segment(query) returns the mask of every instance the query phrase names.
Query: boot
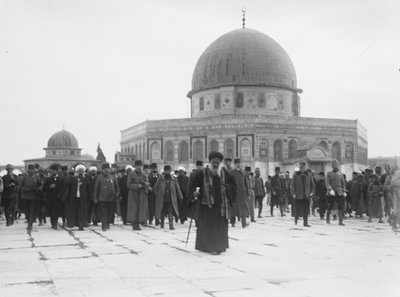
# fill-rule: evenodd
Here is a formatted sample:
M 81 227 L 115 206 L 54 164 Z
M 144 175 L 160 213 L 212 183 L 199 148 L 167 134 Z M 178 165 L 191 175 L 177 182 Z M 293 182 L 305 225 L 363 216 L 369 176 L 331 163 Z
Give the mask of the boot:
M 160 228 L 164 228 L 164 218 L 163 218 L 161 219 L 160 220 Z
M 341 226 L 345 226 L 343 222 L 344 214 L 343 210 L 339 210 L 339 215 L 338 213 L 339 217 L 339 225 Z
M 273 214 L 273 209 L 274 207 L 275 206 L 271 205 L 270 210 L 271 217 L 275 216 Z
M 328 210 L 326 214 L 326 220 L 327 224 L 330 224 L 330 210 Z
M 247 227 L 249 225 L 246 221 L 246 217 L 242 217 L 241 219 L 242 227 L 243 228 Z
M 258 212 L 258 218 L 262 218 L 261 214 L 262 212 L 262 206 L 260 206 Z
M 174 230 L 175 229 L 173 224 L 173 220 L 172 216 L 168 218 L 169 224 L 169 228 L 170 230 Z
M 281 206 L 279 206 L 281 217 L 286 216 L 286 215 L 283 210 L 283 207 Z

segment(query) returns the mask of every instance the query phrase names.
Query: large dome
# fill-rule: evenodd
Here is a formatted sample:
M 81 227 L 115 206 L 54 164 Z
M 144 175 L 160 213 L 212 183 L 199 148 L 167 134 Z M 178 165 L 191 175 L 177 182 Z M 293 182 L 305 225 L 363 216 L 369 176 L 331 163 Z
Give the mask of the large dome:
M 192 89 L 188 95 L 190 98 L 193 93 L 203 90 L 217 87 L 233 85 L 246 86 L 268 86 L 284 88 L 290 90 L 297 91 L 296 73 L 290 57 L 278 43 L 268 36 L 258 31 L 252 29 L 242 28 L 230 32 L 220 37 L 216 40 L 206 49 L 197 62 L 192 79 Z
M 71 133 L 65 130 L 60 131 L 54 134 L 49 138 L 47 147 L 50 148 L 78 148 L 78 142 L 75 136 Z

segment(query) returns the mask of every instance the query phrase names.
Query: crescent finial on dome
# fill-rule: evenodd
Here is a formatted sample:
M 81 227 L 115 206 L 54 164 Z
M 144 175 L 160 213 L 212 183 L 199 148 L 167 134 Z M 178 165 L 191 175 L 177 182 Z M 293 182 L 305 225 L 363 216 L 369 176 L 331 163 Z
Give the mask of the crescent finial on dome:
M 244 6 L 242 9 L 242 27 L 245 28 L 245 23 L 246 19 L 245 18 L 246 9 Z

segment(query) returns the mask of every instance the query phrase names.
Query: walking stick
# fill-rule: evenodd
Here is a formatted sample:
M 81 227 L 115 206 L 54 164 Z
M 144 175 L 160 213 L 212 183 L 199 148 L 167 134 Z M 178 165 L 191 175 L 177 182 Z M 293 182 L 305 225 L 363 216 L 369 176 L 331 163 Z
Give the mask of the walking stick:
M 187 239 L 186 237 L 185 249 L 187 246 L 188 242 L 191 229 L 193 218 L 191 218 L 188 230 Z

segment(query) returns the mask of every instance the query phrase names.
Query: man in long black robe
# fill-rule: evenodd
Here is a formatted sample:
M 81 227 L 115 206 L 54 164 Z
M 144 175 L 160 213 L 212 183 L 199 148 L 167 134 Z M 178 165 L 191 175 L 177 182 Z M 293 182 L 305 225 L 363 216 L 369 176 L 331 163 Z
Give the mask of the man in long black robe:
M 213 254 L 219 254 L 229 248 L 228 235 L 228 218 L 230 218 L 230 205 L 226 193 L 224 170 L 220 170 L 219 166 L 223 158 L 222 154 L 218 152 L 211 152 L 209 156 L 209 160 L 211 164 L 211 168 L 205 168 L 194 176 L 193 189 L 200 188 L 194 192 L 199 206 L 199 211 L 197 220 L 196 249 L 205 252 Z

